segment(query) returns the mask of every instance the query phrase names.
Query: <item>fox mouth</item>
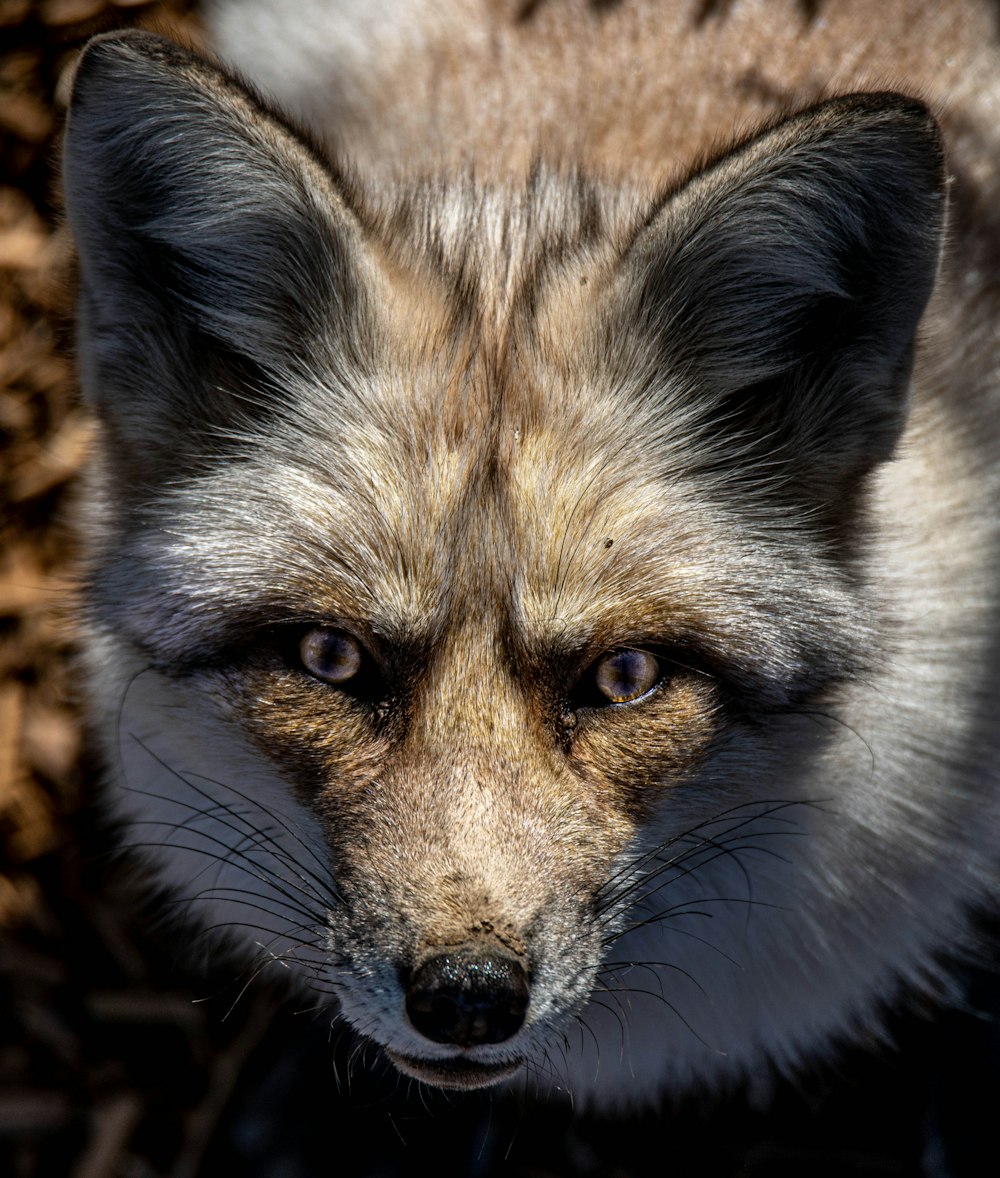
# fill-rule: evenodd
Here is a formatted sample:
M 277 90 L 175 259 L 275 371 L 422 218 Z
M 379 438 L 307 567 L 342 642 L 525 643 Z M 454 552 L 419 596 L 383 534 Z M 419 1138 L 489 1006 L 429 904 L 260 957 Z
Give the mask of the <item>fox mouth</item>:
M 438 1087 L 469 1090 L 494 1085 L 514 1075 L 522 1065 L 522 1058 L 517 1058 L 499 1063 L 483 1063 L 460 1056 L 448 1059 L 421 1059 L 401 1054 L 384 1047 L 385 1053 L 392 1063 L 405 1075 Z

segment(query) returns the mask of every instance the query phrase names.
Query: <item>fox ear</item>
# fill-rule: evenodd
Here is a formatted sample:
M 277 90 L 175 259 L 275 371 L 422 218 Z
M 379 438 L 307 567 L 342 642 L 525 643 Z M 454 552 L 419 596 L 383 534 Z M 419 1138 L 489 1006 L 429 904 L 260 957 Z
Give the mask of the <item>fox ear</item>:
M 722 457 L 727 445 L 753 479 L 754 459 L 767 482 L 803 492 L 812 502 L 836 500 L 863 473 L 890 455 L 903 426 L 916 329 L 936 279 L 946 206 L 944 165 L 937 125 L 921 103 L 892 94 L 869 94 L 828 101 L 756 137 L 714 163 L 657 208 L 635 238 L 625 258 L 628 314 L 651 330 L 660 356 L 655 367 L 670 383 L 660 394 L 672 402 L 678 394 L 699 423 L 700 452 Z
M 122 463 L 136 462 L 148 479 L 160 458 L 175 470 L 186 449 L 193 454 L 266 402 L 265 390 L 295 373 L 299 355 L 337 354 L 337 334 L 346 335 L 359 308 L 358 268 L 362 254 L 358 226 L 335 182 L 307 147 L 241 86 L 180 47 L 148 34 L 130 31 L 94 39 L 78 65 L 65 139 L 64 181 L 67 210 L 80 257 L 79 346 L 84 392 L 98 409 Z

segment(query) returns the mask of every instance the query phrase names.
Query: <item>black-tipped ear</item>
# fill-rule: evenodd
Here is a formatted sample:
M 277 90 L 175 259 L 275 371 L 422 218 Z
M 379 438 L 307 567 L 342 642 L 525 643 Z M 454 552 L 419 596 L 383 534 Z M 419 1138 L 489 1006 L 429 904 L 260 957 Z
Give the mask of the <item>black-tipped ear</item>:
M 64 177 L 67 211 L 80 256 L 80 357 L 85 394 L 96 404 L 124 460 L 156 466 L 157 447 L 178 450 L 201 427 L 216 432 L 261 391 L 256 388 L 295 370 L 300 357 L 327 348 L 339 328 L 346 330 L 357 309 L 358 229 L 336 185 L 306 146 L 239 84 L 184 49 L 149 34 L 133 32 L 97 37 L 84 51 L 77 71 L 65 138 Z
M 811 499 L 829 501 L 891 452 L 903 426 L 916 329 L 936 279 L 945 217 L 945 173 L 938 127 L 923 104 L 894 94 L 860 94 L 826 102 L 759 135 L 711 165 L 654 211 L 626 254 L 627 313 L 651 331 L 673 394 L 697 399 L 706 430 L 723 450 L 728 439 L 738 438 L 740 453 L 760 456 Z

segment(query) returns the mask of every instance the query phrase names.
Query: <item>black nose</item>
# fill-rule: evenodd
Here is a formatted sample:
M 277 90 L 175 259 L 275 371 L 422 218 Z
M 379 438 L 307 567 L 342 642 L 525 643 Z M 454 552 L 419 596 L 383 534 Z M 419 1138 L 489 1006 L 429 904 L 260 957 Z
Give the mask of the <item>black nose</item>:
M 526 972 L 517 959 L 500 953 L 485 953 L 482 948 L 470 946 L 431 957 L 422 962 L 410 975 L 406 991 L 406 1012 L 413 1027 L 430 1041 L 461 1047 L 500 1043 L 512 1037 L 523 1023 L 530 997 Z

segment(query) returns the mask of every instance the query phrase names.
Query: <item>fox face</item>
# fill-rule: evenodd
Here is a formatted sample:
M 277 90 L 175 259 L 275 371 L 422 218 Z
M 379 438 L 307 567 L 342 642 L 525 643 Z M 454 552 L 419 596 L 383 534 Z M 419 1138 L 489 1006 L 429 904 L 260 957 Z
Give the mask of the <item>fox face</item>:
M 896 523 L 879 490 L 905 427 L 916 331 L 936 279 L 944 224 L 944 173 L 938 129 L 921 104 L 889 93 L 836 98 L 757 131 L 666 192 L 646 193 L 543 163 L 510 184 L 419 180 L 372 187 L 329 164 L 238 82 L 177 47 L 135 32 L 96 39 L 80 63 L 66 139 L 66 200 L 80 255 L 80 375 L 102 432 L 91 483 L 93 545 L 86 620 L 97 729 L 122 830 L 210 935 L 255 968 L 282 967 L 325 998 L 405 1073 L 443 1087 L 479 1087 L 523 1073 L 614 1105 L 645 1091 L 798 1062 L 824 1036 L 869 1018 L 879 996 L 926 970 L 926 944 L 967 896 L 933 846 L 945 803 L 922 789 L 919 742 L 879 737 L 911 722 L 900 670 L 927 656 L 926 633 L 901 643 L 897 549 L 871 546 Z M 952 712 L 932 706 L 918 722 L 950 748 L 963 737 Z M 911 840 L 885 837 L 905 822 Z

